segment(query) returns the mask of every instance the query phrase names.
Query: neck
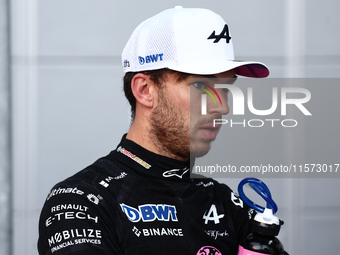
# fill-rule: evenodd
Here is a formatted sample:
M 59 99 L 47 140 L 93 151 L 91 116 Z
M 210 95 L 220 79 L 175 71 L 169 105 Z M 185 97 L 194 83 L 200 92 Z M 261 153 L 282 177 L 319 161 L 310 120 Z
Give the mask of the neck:
M 186 161 L 190 159 L 188 158 L 184 158 L 179 156 L 172 153 L 166 148 L 165 149 L 162 145 L 162 141 L 160 141 L 149 131 L 151 130 L 150 123 L 146 120 L 142 121 L 137 118 L 132 122 L 132 123 L 126 138 L 136 143 L 142 147 L 156 154 L 164 156 L 170 158 L 182 161 Z
M 152 141 L 149 134 L 150 132 L 150 123 L 146 120 L 148 119 L 140 119 L 137 114 L 131 125 L 127 135 L 126 138 L 132 141 L 151 152 L 158 154 L 160 154 L 160 153 L 157 148 Z

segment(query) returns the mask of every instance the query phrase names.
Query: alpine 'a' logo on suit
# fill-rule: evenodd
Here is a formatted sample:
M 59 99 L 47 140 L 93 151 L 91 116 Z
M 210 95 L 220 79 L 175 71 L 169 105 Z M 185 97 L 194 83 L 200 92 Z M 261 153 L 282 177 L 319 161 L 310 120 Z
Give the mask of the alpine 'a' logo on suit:
M 208 212 L 206 211 L 203 216 L 204 221 L 205 219 L 205 224 L 208 224 L 209 221 L 213 221 L 215 224 L 219 224 L 221 219 L 224 217 L 224 214 L 218 214 L 217 209 L 215 204 L 212 204 Z

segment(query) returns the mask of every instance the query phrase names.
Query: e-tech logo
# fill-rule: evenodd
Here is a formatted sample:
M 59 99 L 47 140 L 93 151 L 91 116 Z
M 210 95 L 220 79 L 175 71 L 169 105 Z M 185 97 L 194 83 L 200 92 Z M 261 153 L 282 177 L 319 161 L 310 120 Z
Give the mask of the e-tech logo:
M 280 104 L 281 110 L 281 116 L 287 116 L 287 105 L 294 105 L 306 116 L 310 116 L 312 115 L 303 104 L 307 103 L 311 99 L 311 95 L 310 91 L 304 88 L 292 87 L 282 87 L 281 90 Z M 270 118 L 264 120 L 260 119 L 251 119 L 247 121 L 244 118 L 243 122 L 236 122 L 232 120 L 229 121 L 225 119 L 215 119 L 213 125 L 219 124 L 223 125 L 229 123 L 231 127 L 237 125 L 253 127 L 262 127 L 266 123 L 271 123 L 271 127 L 275 127 L 275 123 L 280 122 L 283 127 L 293 127 L 297 126 L 298 122 L 294 119 L 286 119 L 282 120 L 278 119 L 268 119 Z M 278 101 L 278 88 L 272 88 L 272 104 L 270 108 L 265 110 L 260 110 L 255 108 L 253 102 L 253 91 L 251 87 L 247 87 L 247 102 L 248 110 L 253 114 L 259 116 L 265 116 L 273 114 L 277 109 L 279 104 Z M 234 85 L 224 84 L 215 84 L 215 88 L 219 88 L 228 89 L 233 97 L 233 115 L 245 115 L 245 97 L 241 89 Z M 207 103 L 206 94 L 201 95 L 201 114 L 206 116 L 207 112 Z M 288 95 L 292 93 L 298 94 L 302 97 L 298 98 L 288 98 Z
M 164 55 L 163 53 L 159 53 L 159 54 L 148 55 L 144 57 L 140 56 L 138 56 L 139 64 L 142 65 L 150 63 L 158 62 L 158 60 L 161 61 L 163 61 L 163 55 Z
M 138 206 L 138 209 L 135 208 L 124 204 L 125 203 L 121 203 L 120 205 L 123 211 L 131 222 L 137 222 L 141 220 L 144 222 L 151 222 L 156 220 L 163 221 L 178 221 L 176 207 L 171 205 L 159 204 L 147 204 Z

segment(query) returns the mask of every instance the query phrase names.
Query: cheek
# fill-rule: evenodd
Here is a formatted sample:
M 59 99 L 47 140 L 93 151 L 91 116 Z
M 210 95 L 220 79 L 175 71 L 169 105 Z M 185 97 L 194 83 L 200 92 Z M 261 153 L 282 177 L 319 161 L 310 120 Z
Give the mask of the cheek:
M 197 122 L 201 116 L 201 94 L 196 93 L 192 93 L 190 99 L 190 122 L 192 127 L 194 127 Z
M 174 101 L 175 101 L 177 106 L 179 107 L 180 111 L 184 113 L 189 115 L 190 113 L 190 107 L 191 103 L 190 98 L 190 91 L 186 88 L 182 88 L 180 89 L 179 89 L 177 94 L 174 95 Z
M 197 112 L 199 110 L 200 112 L 201 108 L 202 94 L 199 90 L 195 88 L 191 88 L 190 93 L 190 101 L 191 113 Z

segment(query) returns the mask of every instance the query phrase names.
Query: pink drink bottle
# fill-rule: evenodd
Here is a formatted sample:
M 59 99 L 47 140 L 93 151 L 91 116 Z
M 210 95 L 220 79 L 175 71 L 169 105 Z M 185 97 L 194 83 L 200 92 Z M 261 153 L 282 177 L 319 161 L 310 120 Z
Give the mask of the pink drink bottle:
M 257 213 L 253 221 L 252 226 L 252 233 L 247 236 L 240 244 L 239 248 L 238 255 L 260 255 L 264 254 L 281 255 L 285 254 L 284 249 L 282 244 L 276 236 L 278 235 L 281 226 L 283 222 L 273 215 L 271 209 L 266 208 L 263 213 Z
M 283 245 L 276 236 L 278 235 L 283 221 L 274 216 L 278 208 L 276 204 L 271 197 L 271 194 L 267 186 L 261 180 L 254 178 L 245 178 L 239 183 L 238 190 L 239 194 L 242 200 L 255 210 L 257 211 L 257 213 L 252 221 L 252 233 L 247 236 L 244 240 L 242 240 L 239 246 L 238 255 L 262 255 L 266 254 L 277 255 L 289 255 L 284 250 Z M 256 204 L 252 201 L 244 194 L 243 189 L 244 184 L 258 193 L 267 203 L 267 207 L 265 208 Z

